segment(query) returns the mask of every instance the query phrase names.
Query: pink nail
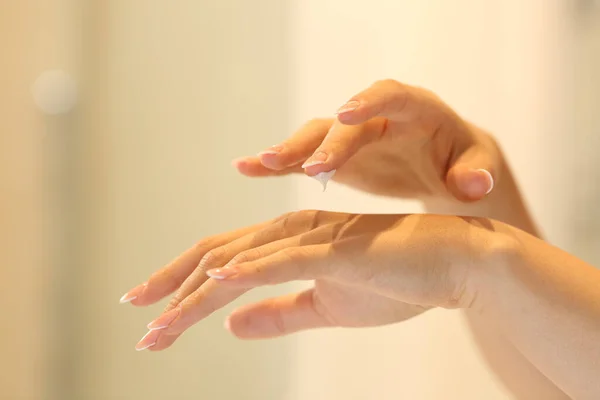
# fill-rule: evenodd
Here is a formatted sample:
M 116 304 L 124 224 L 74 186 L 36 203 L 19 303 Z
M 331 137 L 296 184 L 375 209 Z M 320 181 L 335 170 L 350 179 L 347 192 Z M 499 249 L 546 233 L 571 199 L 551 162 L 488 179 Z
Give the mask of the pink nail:
M 161 332 L 156 330 L 151 330 L 143 336 L 141 340 L 136 344 L 135 348 L 137 351 L 141 351 L 149 348 L 155 345 L 157 341 L 161 334 Z
M 231 161 L 232 166 L 237 167 L 241 166 L 239 165 L 247 162 L 251 159 L 248 157 L 241 157 Z
M 163 314 L 147 325 L 147 328 L 151 330 L 159 330 L 167 328 L 179 315 L 181 310 L 180 307 L 177 307 Z
M 229 317 L 228 316 L 225 320 L 224 324 L 224 328 L 228 331 L 231 332 L 231 318 Z
M 126 293 L 120 298 L 120 302 L 121 304 L 130 302 L 141 296 L 147 286 L 147 282 L 143 284 L 139 285 Z
M 316 153 L 305 162 L 301 167 L 303 168 L 307 168 L 312 166 L 324 164 L 327 160 L 329 156 L 324 152 L 320 151 Z
M 283 149 L 283 146 L 281 145 L 274 145 L 268 149 L 261 152 L 257 154 L 258 156 L 267 155 L 276 155 L 280 153 Z
M 225 267 L 216 269 L 211 269 L 206 272 L 207 275 L 212 278 L 220 280 L 229 278 L 238 273 L 239 271 L 237 267 L 233 266 L 227 266 L 229 267 Z
M 355 110 L 360 106 L 360 102 L 355 100 L 353 100 L 348 102 L 342 106 L 337 110 L 336 115 L 354 111 Z

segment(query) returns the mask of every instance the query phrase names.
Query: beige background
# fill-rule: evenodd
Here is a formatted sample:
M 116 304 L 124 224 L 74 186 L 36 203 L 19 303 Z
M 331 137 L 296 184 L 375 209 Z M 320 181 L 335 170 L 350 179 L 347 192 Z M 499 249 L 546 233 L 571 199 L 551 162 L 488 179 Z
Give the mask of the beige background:
M 583 209 L 596 192 L 590 155 L 582 152 L 598 125 L 593 106 L 598 80 L 591 67 L 599 33 L 590 27 L 595 14 L 589 11 L 585 22 L 568 1 L 394 1 L 349 2 L 340 0 L 246 1 L 59 0 L 52 2 L 3 2 L 0 6 L 0 36 L 6 68 L 1 77 L 1 173 L 2 302 L 7 323 L 0 342 L 0 399 L 193 399 L 197 398 L 290 399 L 439 399 L 503 399 L 509 397 L 479 357 L 459 313 L 433 312 L 398 326 L 374 329 L 318 331 L 266 342 L 242 342 L 234 339 L 221 328 L 228 307 L 192 329 L 171 350 L 158 354 L 133 351 L 133 345 L 162 306 L 139 310 L 117 304 L 120 295 L 201 237 L 265 219 L 292 209 L 318 208 L 360 212 L 419 212 L 418 204 L 372 198 L 335 185 L 322 195 L 316 182 L 303 178 L 252 181 L 238 176 L 228 164 L 233 157 L 254 153 L 283 139 L 307 118 L 329 115 L 352 94 L 377 79 L 388 77 L 431 88 L 467 117 L 497 133 L 519 177 L 526 194 L 549 239 L 593 258 L 590 246 L 585 247 L 572 220 L 589 221 L 569 207 Z M 44 118 L 27 100 L 27 86 L 41 70 L 58 67 L 70 71 L 82 84 L 82 103 L 70 118 Z M 297 289 L 292 286 L 258 291 L 242 301 Z M 572 178 L 574 173 L 589 185 L 583 187 Z M 589 236 L 596 225 L 585 224 Z

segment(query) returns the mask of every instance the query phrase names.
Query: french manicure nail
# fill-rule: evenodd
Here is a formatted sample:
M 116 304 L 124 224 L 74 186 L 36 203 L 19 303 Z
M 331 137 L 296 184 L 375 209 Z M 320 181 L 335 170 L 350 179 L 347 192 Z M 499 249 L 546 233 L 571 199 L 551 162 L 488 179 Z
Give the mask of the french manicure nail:
M 327 172 L 322 172 L 317 174 L 311 177 L 313 178 L 321 183 L 323 187 L 323 192 L 325 192 L 327 187 L 327 184 L 331 178 L 332 178 L 336 171 L 335 169 Z
M 152 331 L 155 330 L 159 330 L 167 328 L 179 315 L 181 310 L 180 307 L 177 307 L 163 314 L 148 324 L 147 328 Z
M 134 300 L 139 297 L 147 286 L 147 282 L 143 284 L 139 285 L 123 295 L 119 300 L 121 304 L 128 303 Z
M 212 269 L 208 270 L 206 273 L 209 277 L 220 280 L 228 278 L 238 273 L 238 269 L 236 267 L 232 266 L 227 266 L 222 268 Z
M 130 302 L 136 299 L 137 297 L 138 296 L 133 296 L 128 293 L 126 293 L 121 297 L 119 302 L 122 304 Z
M 336 113 L 336 115 L 337 115 L 353 111 L 357 109 L 360 105 L 360 102 L 355 100 L 351 100 L 353 101 L 349 101 L 338 109 Z
M 280 153 L 283 149 L 283 146 L 279 145 L 275 145 L 257 154 L 258 156 L 267 155 L 276 155 Z
M 236 168 L 241 164 L 248 161 L 249 159 L 249 157 L 240 157 L 231 161 L 232 166 L 236 167 Z
M 488 176 L 489 184 L 488 188 L 485 194 L 487 195 L 488 194 L 493 190 L 494 186 L 494 179 L 490 172 L 488 170 L 484 169 L 477 169 L 476 171 L 482 172 L 486 174 Z
M 144 335 L 140 341 L 136 344 L 135 348 L 137 351 L 141 351 L 149 348 L 155 345 L 160 335 L 160 331 L 155 330 L 151 330 Z
M 300 167 L 303 168 L 307 168 L 312 166 L 324 164 L 327 160 L 328 159 L 328 155 L 324 152 L 321 152 L 321 151 L 314 154 Z

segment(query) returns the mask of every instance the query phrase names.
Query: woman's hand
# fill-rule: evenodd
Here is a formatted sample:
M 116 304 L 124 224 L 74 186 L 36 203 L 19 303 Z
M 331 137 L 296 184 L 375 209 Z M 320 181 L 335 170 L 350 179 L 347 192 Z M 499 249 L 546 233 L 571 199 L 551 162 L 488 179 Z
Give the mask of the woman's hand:
M 299 280 L 314 280 L 314 287 L 304 292 L 267 300 L 236 310 L 227 321 L 229 330 L 240 338 L 267 338 L 311 328 L 341 326 L 347 327 L 374 326 L 398 322 L 412 317 L 432 307 L 460 308 L 470 307 L 477 296 L 477 272 L 486 264 L 497 261 L 494 256 L 510 247 L 510 236 L 502 233 L 503 225 L 485 220 L 427 215 L 358 215 L 317 211 L 302 211 L 285 215 L 272 221 L 210 238 L 199 243 L 170 264 L 153 274 L 148 281 L 127 293 L 121 301 L 130 301 L 137 306 L 149 305 L 177 290 L 167 310 L 147 327 L 152 330 L 136 345 L 138 349 L 162 350 L 170 346 L 178 336 L 191 326 L 255 287 Z
M 501 171 L 501 156 L 494 140 L 479 129 L 463 120 L 434 94 L 424 89 L 408 86 L 392 80 L 384 80 L 377 83 L 352 98 L 338 110 L 337 119 L 318 119 L 309 122 L 285 142 L 261 152 L 258 156 L 239 159 L 233 163 L 242 174 L 253 177 L 280 175 L 302 171 L 311 176 L 336 170 L 333 180 L 374 194 L 415 199 L 449 197 L 465 202 L 480 200 L 491 191 Z

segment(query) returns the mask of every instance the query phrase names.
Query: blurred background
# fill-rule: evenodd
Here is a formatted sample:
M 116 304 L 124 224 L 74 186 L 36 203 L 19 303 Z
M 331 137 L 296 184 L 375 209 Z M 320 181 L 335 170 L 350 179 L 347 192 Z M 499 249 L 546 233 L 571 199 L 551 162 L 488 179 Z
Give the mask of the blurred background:
M 269 341 L 242 342 L 231 337 L 221 326 L 231 307 L 218 312 L 189 331 L 168 352 L 134 352 L 134 345 L 164 304 L 138 310 L 118 302 L 120 295 L 202 237 L 264 220 L 290 210 L 312 208 L 354 212 L 420 212 L 419 204 L 372 197 L 332 184 L 325 194 L 316 182 L 302 177 L 261 180 L 244 179 L 229 166 L 232 158 L 255 153 L 283 139 L 308 118 L 331 115 L 350 96 L 378 79 L 391 78 L 435 91 L 465 117 L 494 132 L 502 143 L 529 203 L 548 240 L 600 266 L 599 167 L 595 152 L 600 146 L 600 2 L 591 0 L 415 1 L 281 0 L 160 1 L 138 0 L 0 1 L 0 269 L 0 297 L 4 322 L 0 337 L 0 400 L 223 399 L 505 399 L 510 395 L 491 373 L 477 351 L 460 313 L 435 311 L 397 326 L 359 330 L 322 330 Z M 45 71 L 60 69 L 78 83 L 78 101 L 69 114 L 53 116 L 33 101 L 30 86 Z M 235 304 L 297 289 L 290 286 L 256 291 Z M 59 85 L 38 95 L 51 100 L 66 88 Z

